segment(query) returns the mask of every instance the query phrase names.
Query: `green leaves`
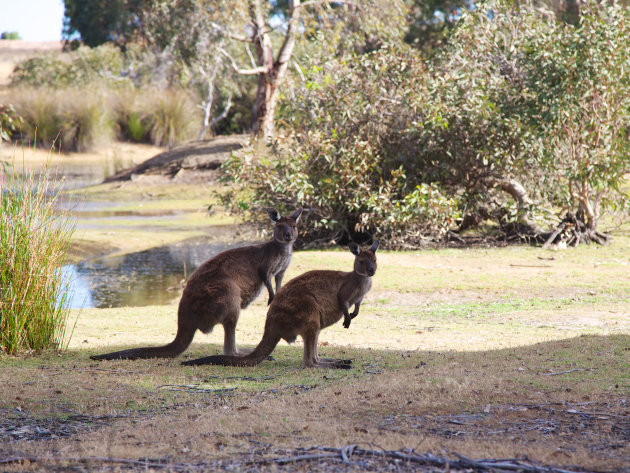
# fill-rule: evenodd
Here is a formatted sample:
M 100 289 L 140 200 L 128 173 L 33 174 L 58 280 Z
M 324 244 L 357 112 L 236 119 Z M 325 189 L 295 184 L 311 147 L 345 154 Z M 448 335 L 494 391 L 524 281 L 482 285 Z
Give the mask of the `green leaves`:
M 256 205 L 302 205 L 313 210 L 304 230 L 309 239 L 327 243 L 332 238 L 366 238 L 377 233 L 391 247 L 416 247 L 429 239 L 440 240 L 445 233 L 470 224 L 485 225 L 489 220 L 507 232 L 525 228 L 541 233 L 536 222 L 555 223 L 553 212 L 583 211 L 593 229 L 602 210 L 617 206 L 629 197 L 616 190 L 629 168 L 630 78 L 630 15 L 627 10 L 602 6 L 587 8 L 578 26 L 551 21 L 549 16 L 527 4 L 514 5 L 500 0 L 491 0 L 464 14 L 442 52 L 425 63 L 413 49 L 400 46 L 385 46 L 373 52 L 323 62 L 316 68 L 304 68 L 309 72 L 294 97 L 281 104 L 291 138 L 273 151 L 271 160 L 240 158 L 229 172 L 249 189 L 249 196 Z

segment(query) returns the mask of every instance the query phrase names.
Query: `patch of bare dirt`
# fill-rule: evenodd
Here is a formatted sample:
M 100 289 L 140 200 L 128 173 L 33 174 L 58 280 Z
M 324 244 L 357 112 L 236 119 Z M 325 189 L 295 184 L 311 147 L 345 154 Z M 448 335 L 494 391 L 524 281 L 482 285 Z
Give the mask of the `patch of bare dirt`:
M 183 144 L 163 152 L 131 168 L 123 170 L 107 178 L 104 182 L 111 182 L 131 180 L 138 181 L 159 182 L 165 180 L 173 180 L 184 183 L 191 183 L 216 180 L 218 169 L 233 152 L 243 147 L 249 135 L 231 135 L 229 136 L 218 136 L 210 140 L 196 141 Z

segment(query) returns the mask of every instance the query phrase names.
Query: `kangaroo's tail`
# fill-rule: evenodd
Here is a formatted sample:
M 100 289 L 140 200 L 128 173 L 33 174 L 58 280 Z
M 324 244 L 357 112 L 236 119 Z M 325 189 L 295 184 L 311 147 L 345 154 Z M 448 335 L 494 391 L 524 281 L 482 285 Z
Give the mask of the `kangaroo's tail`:
M 125 350 L 99 355 L 89 357 L 94 360 L 140 359 L 155 358 L 171 358 L 176 356 L 183 352 L 191 343 L 195 334 L 196 328 L 187 326 L 180 322 L 175 339 L 167 345 L 155 347 L 145 347 Z
M 268 358 L 282 337 L 275 335 L 271 335 L 265 332 L 261 341 L 256 348 L 246 355 L 242 356 L 217 355 L 186 361 L 181 364 L 186 365 L 203 365 L 207 364 L 229 366 L 255 366 Z

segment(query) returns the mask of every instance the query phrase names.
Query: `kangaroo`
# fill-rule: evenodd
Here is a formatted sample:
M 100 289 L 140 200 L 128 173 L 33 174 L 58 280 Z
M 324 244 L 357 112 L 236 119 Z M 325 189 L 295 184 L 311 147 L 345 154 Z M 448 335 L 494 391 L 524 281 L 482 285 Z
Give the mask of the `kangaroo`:
M 96 360 L 131 359 L 166 357 L 174 357 L 186 350 L 191 343 L 197 328 L 204 333 L 210 333 L 216 324 L 222 324 L 224 328 L 224 340 L 223 353 L 227 355 L 239 355 L 235 341 L 235 330 L 241 309 L 245 308 L 258 297 L 264 284 L 268 291 L 268 305 L 273 301 L 275 295 L 271 280 L 275 277 L 276 291 L 281 288 L 283 276 L 291 261 L 293 245 L 298 235 L 297 227 L 302 213 L 301 207 L 287 217 L 283 217 L 274 209 L 267 210 L 271 221 L 275 223 L 272 241 L 261 244 L 227 250 L 206 261 L 194 271 L 185 287 L 178 309 L 178 328 L 174 341 L 164 346 L 136 348 L 90 357 Z
M 245 356 L 235 356 L 217 355 L 183 362 L 184 365 L 198 365 L 209 364 L 229 366 L 255 366 L 267 358 L 282 338 L 291 344 L 299 334 L 304 340 L 303 367 L 350 369 L 353 360 L 346 360 L 327 358 L 319 358 L 317 348 L 319 335 L 322 329 L 331 325 L 344 318 L 343 327 L 348 328 L 352 319 L 358 315 L 362 300 L 371 287 L 371 278 L 377 269 L 376 254 L 379 244 L 377 240 L 368 250 L 362 251 L 357 244 L 351 243 L 348 248 L 355 255 L 354 270 L 350 272 L 319 270 L 311 271 L 293 279 L 278 292 L 268 310 L 263 337 L 258 346 Z M 351 314 L 348 310 L 353 304 L 355 308 Z

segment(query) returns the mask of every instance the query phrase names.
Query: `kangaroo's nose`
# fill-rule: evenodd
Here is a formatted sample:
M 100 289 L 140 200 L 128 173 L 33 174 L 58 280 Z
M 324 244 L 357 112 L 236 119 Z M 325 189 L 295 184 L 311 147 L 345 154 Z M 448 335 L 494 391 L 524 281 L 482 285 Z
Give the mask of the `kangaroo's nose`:
M 284 234 L 286 240 L 290 240 L 292 237 L 291 233 L 289 232 L 285 232 L 285 236 Z

